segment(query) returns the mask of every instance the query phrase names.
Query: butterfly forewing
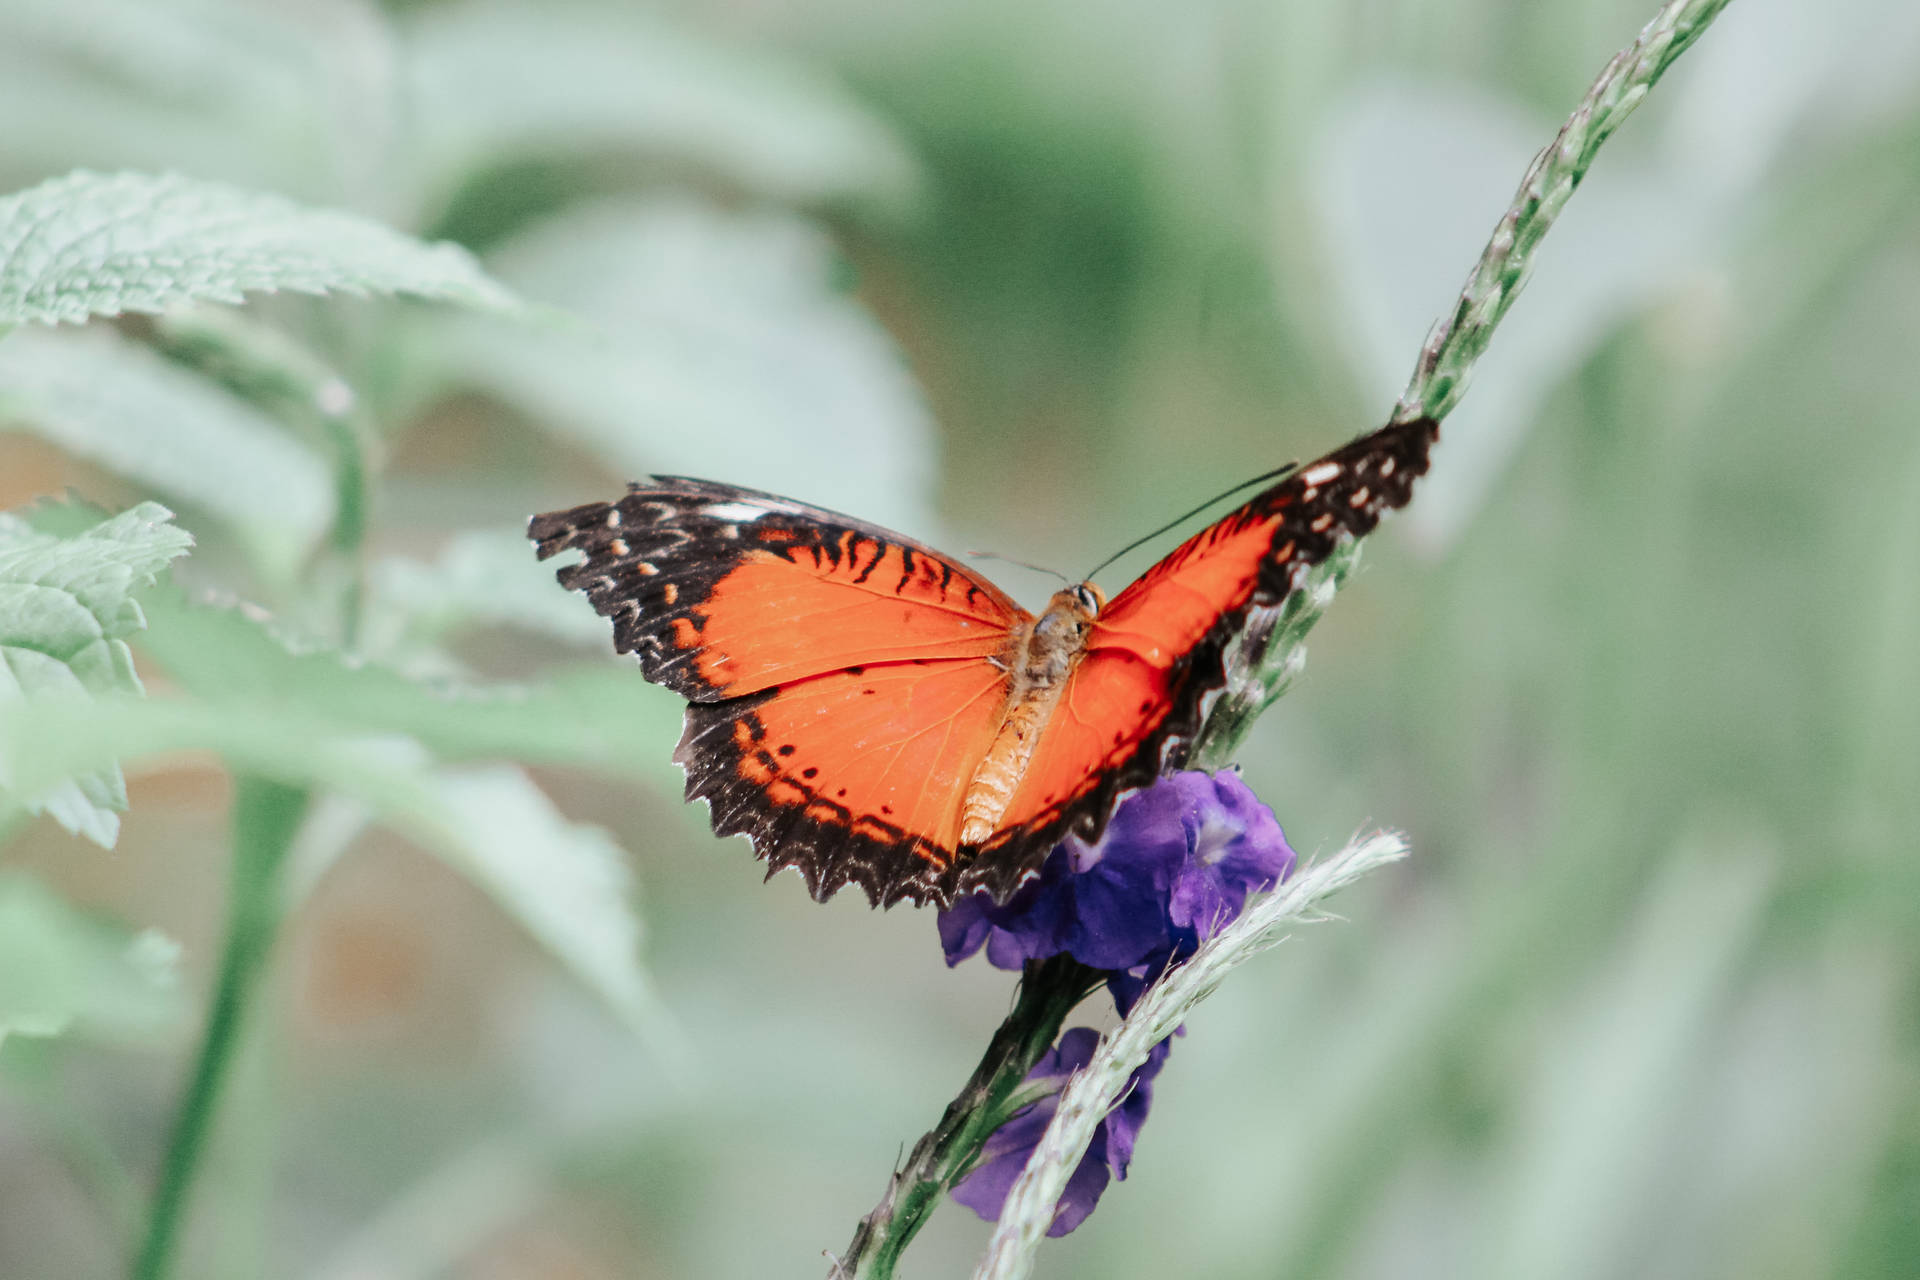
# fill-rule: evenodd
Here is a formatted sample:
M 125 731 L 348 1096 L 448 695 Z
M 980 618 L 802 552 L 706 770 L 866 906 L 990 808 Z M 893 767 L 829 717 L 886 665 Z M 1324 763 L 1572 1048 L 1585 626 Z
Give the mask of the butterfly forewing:
M 752 490 L 682 478 L 656 477 L 619 500 L 536 517 L 528 529 L 542 558 L 574 548 L 585 559 L 558 572 L 562 584 L 581 591 L 614 623 L 616 649 L 637 654 L 646 677 L 690 699 L 677 759 L 687 773 L 687 798 L 707 801 L 718 834 L 747 834 L 771 869 L 796 865 L 817 898 L 856 882 L 878 903 L 949 898 L 961 798 L 1004 710 L 1008 677 L 1002 657 L 1011 629 L 1031 619 L 999 590 L 917 541 L 834 513 Z
M 983 659 L 998 654 L 1010 627 L 1026 617 L 1002 592 L 913 540 L 831 512 L 749 489 L 676 477 L 656 477 L 615 503 L 598 503 L 535 517 L 528 530 L 542 559 L 575 548 L 586 558 L 559 571 L 561 584 L 587 594 L 597 611 L 613 620 L 616 649 L 637 654 L 646 677 L 696 701 L 742 696 L 851 666 L 914 657 Z
M 1303 570 L 1326 559 L 1341 539 L 1362 537 L 1376 527 L 1382 512 L 1406 504 L 1416 477 L 1426 471 L 1438 424 L 1424 420 L 1387 426 L 1307 465 L 1187 540 L 1114 598 L 1096 619 L 1086 655 L 1073 675 L 995 838 L 1004 861 L 1031 862 L 1036 847 L 1070 832 L 1092 840 L 1102 831 L 1120 794 L 1182 764 L 1203 719 L 1207 698 L 1225 686 L 1225 652 L 1253 606 L 1276 604 L 1297 587 Z M 965 884 L 996 885 L 1003 878 L 984 869 L 965 873 Z

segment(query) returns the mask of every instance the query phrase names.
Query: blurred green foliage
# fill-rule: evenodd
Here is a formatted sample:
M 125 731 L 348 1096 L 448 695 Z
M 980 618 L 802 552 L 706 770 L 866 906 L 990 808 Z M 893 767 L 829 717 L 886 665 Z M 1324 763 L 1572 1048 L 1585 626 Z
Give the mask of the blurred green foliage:
M 0 497 L 41 552 L 100 522 L 81 505 L 26 505 L 67 488 L 111 511 L 162 501 L 196 543 L 156 588 L 126 579 L 59 630 L 65 654 L 129 643 L 148 696 L 76 678 L 90 709 L 0 701 L 0 787 L 83 777 L 70 823 L 0 808 L 0 1276 L 119 1274 L 168 1136 L 221 946 L 234 773 L 313 789 L 281 888 L 290 910 L 238 1056 L 183 1242 L 183 1276 L 815 1275 L 967 1072 L 1008 999 L 1004 974 L 942 967 L 928 914 L 811 902 L 677 803 L 675 700 L 640 682 L 516 538 L 528 512 L 605 496 L 642 469 L 708 474 L 856 512 L 943 545 L 1080 569 L 1209 492 L 1377 424 L 1527 164 L 1605 59 L 1648 17 L 1646 0 L 960 4 L 517 5 L 10 0 L 0 8 L 0 193 L 82 170 L 168 172 L 465 245 L 525 311 L 297 297 L 0 337 Z M 1342 900 L 1345 916 L 1235 974 L 1174 1049 L 1128 1182 L 1041 1263 L 1054 1276 L 1910 1276 L 1920 1247 L 1920 390 L 1920 13 L 1899 0 L 1741 0 L 1600 157 L 1444 434 L 1434 471 L 1314 632 L 1306 675 L 1249 739 L 1243 767 L 1304 850 L 1377 822 L 1406 830 L 1415 856 Z M 398 237 L 323 282 L 444 297 L 428 246 Z M 951 1208 L 915 1244 L 914 1274 L 963 1273 L 986 1228 Z M 67 830 L 110 840 L 119 759 L 130 799 L 111 853 Z

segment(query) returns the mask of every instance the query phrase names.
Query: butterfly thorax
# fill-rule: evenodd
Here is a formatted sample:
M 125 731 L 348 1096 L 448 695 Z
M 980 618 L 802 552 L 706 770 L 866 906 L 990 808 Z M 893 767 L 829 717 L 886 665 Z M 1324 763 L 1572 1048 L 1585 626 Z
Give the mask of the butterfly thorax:
M 1015 793 L 1071 674 L 1085 655 L 1087 639 L 1105 598 L 1097 587 L 1087 581 L 1054 594 L 1046 610 L 1025 627 L 1013 629 L 999 664 L 1008 672 L 1007 694 L 999 728 L 968 786 L 962 803 L 960 843 L 964 847 L 983 845 L 995 832 Z

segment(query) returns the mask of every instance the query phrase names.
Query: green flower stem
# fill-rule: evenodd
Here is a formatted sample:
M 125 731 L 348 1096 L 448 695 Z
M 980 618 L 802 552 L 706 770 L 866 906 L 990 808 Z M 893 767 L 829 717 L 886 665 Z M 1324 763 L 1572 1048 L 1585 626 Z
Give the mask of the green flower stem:
M 1371 869 L 1405 854 L 1399 836 L 1381 834 L 1354 843 L 1333 858 L 1309 868 L 1254 906 L 1149 990 L 1126 1019 L 1103 1039 L 1089 1065 L 1069 1080 L 1047 1132 L 1010 1194 L 975 1280 L 1018 1280 L 1030 1273 L 1034 1251 L 1050 1225 L 1060 1195 L 1102 1119 L 1120 1101 L 1130 1075 L 1194 1005 L 1214 989 L 1228 969 L 1282 939 L 1287 926 L 1308 918 L 1316 901 Z M 1451 312 L 1434 326 L 1392 420 L 1442 419 L 1462 397 L 1474 366 L 1526 281 L 1541 241 L 1591 166 L 1598 149 L 1725 6 L 1728 0 L 1668 0 L 1631 46 L 1610 61 L 1552 143 L 1536 156 Z M 1322 565 L 1281 605 L 1251 618 L 1229 671 L 1229 686 L 1198 735 L 1188 762 L 1215 769 L 1228 761 L 1254 719 L 1291 684 L 1304 660 L 1304 638 L 1355 564 L 1351 548 Z
M 1612 58 L 1551 143 L 1536 155 L 1450 312 L 1437 321 L 1422 348 L 1414 372 L 1391 417 L 1404 423 L 1424 415 L 1440 421 L 1461 400 L 1476 364 L 1528 278 L 1541 242 L 1590 168 L 1600 148 L 1672 64 L 1703 32 L 1729 0 L 1668 0 L 1630 46 Z M 1227 688 L 1210 712 L 1187 757 L 1191 768 L 1219 769 L 1231 760 L 1255 719 L 1289 688 L 1305 662 L 1305 638 L 1357 564 L 1357 546 L 1349 544 L 1320 566 L 1280 606 L 1251 615 L 1229 666 Z
M 1188 754 L 1186 767 L 1214 771 L 1229 764 L 1256 718 L 1290 688 L 1305 664 L 1305 639 L 1359 563 L 1361 542 L 1351 541 L 1337 547 L 1329 558 L 1309 571 L 1305 580 L 1276 607 L 1252 612 L 1229 659 L 1226 687 L 1207 716 Z
M 352 394 L 344 382 L 333 380 L 315 399 L 315 407 L 334 450 L 337 515 L 329 536 L 329 548 L 346 570 L 341 602 L 341 638 L 343 647 L 351 651 L 359 644 L 367 591 L 363 551 L 370 503 L 369 460 L 372 452 L 368 427 L 352 408 Z
M 1104 975 L 1064 956 L 1027 964 L 1015 1006 L 996 1032 L 976 1070 L 934 1128 L 918 1141 L 901 1167 L 893 1174 L 882 1200 L 860 1223 L 844 1256 L 834 1261 L 828 1280 L 891 1280 L 897 1260 L 942 1196 L 971 1169 L 984 1141 L 1027 1101 L 1019 1088 L 1033 1066 L 1052 1046 L 1068 1013 L 1102 982 Z
M 1102 1120 L 1122 1099 L 1130 1077 L 1157 1043 L 1173 1033 L 1195 1005 L 1212 993 L 1230 970 L 1283 940 L 1294 926 L 1320 919 L 1318 903 L 1369 872 L 1405 856 L 1407 846 L 1397 833 L 1378 832 L 1353 842 L 1328 859 L 1305 867 L 1278 889 L 1249 904 L 1242 914 L 1149 989 L 1120 1024 L 1103 1037 L 1087 1066 L 1073 1075 L 1061 1093 L 1054 1119 L 1008 1197 L 975 1280 L 1019 1280 L 1030 1272 L 1034 1252 L 1051 1224 L 1058 1201 Z
M 1414 371 L 1396 406 L 1393 421 L 1409 421 L 1424 415 L 1440 421 L 1458 403 L 1492 334 L 1527 281 L 1540 243 L 1591 166 L 1598 151 L 1680 55 L 1696 41 L 1729 0 L 1667 0 L 1630 46 L 1611 59 L 1549 146 L 1536 155 L 1451 311 L 1435 325 L 1422 349 Z
M 977 1280 L 1016 1280 L 1027 1275 L 1068 1178 L 1137 1066 L 1231 968 L 1284 938 L 1287 928 L 1310 918 L 1316 902 L 1375 867 L 1405 855 L 1400 837 L 1383 833 L 1353 843 L 1334 857 L 1305 870 L 1254 906 L 1149 990 L 1121 1025 L 1104 1037 L 1091 1063 L 1068 1082 L 1046 1135 L 1008 1198 Z M 1526 281 L 1541 242 L 1606 141 L 1677 58 L 1698 38 L 1729 0 L 1668 0 L 1630 47 L 1611 60 L 1552 143 L 1536 156 L 1451 312 L 1434 325 L 1392 419 L 1443 418 L 1462 397 L 1474 366 Z M 985 1138 L 1016 1108 L 1018 1085 L 1088 989 L 1091 971 L 1048 973 L 1057 960 L 1029 968 L 1016 1009 L 1001 1027 L 968 1085 L 895 1174 L 881 1203 L 860 1225 L 846 1257 L 836 1261 L 831 1280 L 890 1280 L 895 1262 L 940 1194 L 965 1174 Z M 1231 758 L 1254 719 L 1289 687 L 1304 661 L 1304 638 L 1357 563 L 1357 546 L 1348 546 L 1322 565 L 1281 605 L 1250 618 L 1229 670 L 1229 686 L 1196 737 L 1188 764 L 1218 769 Z
M 238 780 L 233 820 L 235 839 L 225 939 L 212 1009 L 166 1150 L 143 1245 L 130 1271 L 134 1280 L 162 1280 L 169 1273 L 180 1228 L 227 1073 L 240 1040 L 243 1017 L 254 986 L 263 973 L 280 921 L 279 883 L 287 853 L 307 807 L 308 795 L 304 790 L 245 775 Z
M 284 421 L 310 423 L 333 457 L 336 510 L 326 546 L 333 558 L 332 575 L 340 579 L 342 645 L 350 649 L 356 644 L 366 588 L 362 552 L 368 528 L 371 482 L 379 454 L 377 435 L 351 386 L 327 364 L 277 332 L 239 314 L 218 308 L 198 307 L 156 319 L 121 322 L 153 342 L 171 358 L 197 368 L 243 398 L 266 409 Z

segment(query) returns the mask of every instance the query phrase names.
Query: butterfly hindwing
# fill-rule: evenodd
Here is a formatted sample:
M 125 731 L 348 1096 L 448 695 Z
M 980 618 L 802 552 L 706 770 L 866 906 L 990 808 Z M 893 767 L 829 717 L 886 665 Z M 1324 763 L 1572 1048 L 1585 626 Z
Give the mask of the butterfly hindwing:
M 799 868 L 814 896 L 823 900 L 843 883 L 859 883 L 875 903 L 947 901 L 952 897 L 962 797 L 999 724 L 1006 700 L 1006 674 L 979 660 L 927 660 L 851 668 L 743 698 L 689 705 L 686 729 L 676 756 L 687 772 L 687 799 L 707 799 L 717 834 L 748 834 L 773 871 L 789 865 Z

